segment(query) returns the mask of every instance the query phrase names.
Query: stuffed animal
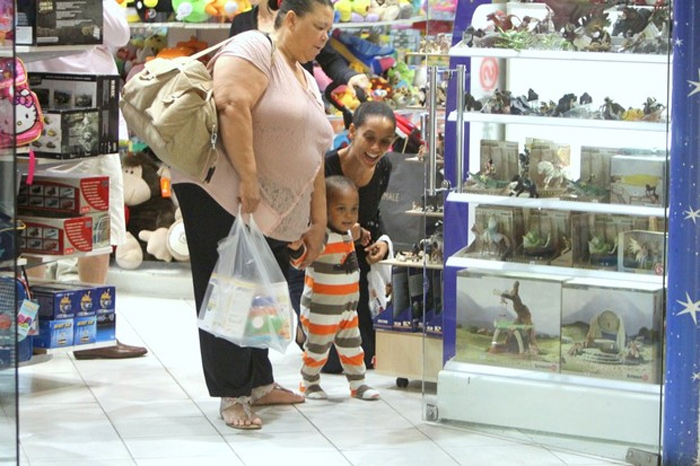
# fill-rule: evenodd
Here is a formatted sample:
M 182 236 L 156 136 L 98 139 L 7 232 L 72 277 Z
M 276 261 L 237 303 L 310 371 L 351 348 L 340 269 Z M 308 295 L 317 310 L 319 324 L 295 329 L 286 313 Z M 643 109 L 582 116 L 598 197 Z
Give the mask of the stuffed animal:
M 205 22 L 212 16 L 206 12 L 206 6 L 212 0 L 172 0 L 172 5 L 173 9 L 176 13 L 176 21 L 195 22 Z
M 169 1 L 149 0 L 135 0 L 132 5 L 136 10 L 140 20 L 143 22 L 154 22 L 160 20 L 165 20 L 169 14 L 173 12 L 172 6 Z
M 214 17 L 220 18 L 222 22 L 227 19 L 231 19 L 236 15 L 253 8 L 249 0 L 210 0 L 208 4 L 205 7 L 205 12 Z
M 363 22 L 376 21 L 379 19 L 377 15 L 369 12 L 371 0 L 337 0 L 334 4 L 334 9 L 338 16 L 339 22 Z
M 117 264 L 124 269 L 135 269 L 145 260 L 159 260 L 170 262 L 174 258 L 178 260 L 186 260 L 190 257 L 182 246 L 171 247 L 174 243 L 184 242 L 184 238 L 172 238 L 173 226 L 178 223 L 177 207 L 172 198 L 162 196 L 161 191 L 161 176 L 159 172 L 160 166 L 148 152 L 139 152 L 123 159 L 124 201 L 128 210 L 127 233 L 127 242 L 117 247 L 115 254 Z

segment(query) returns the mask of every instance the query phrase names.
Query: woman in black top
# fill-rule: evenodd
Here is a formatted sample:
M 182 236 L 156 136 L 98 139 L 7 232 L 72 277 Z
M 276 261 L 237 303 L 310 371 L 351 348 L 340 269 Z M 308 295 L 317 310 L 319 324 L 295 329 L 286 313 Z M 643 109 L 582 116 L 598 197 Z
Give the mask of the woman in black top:
M 363 89 L 370 89 L 370 84 L 366 75 L 358 72 L 349 67 L 347 62 L 339 53 L 334 50 L 329 40 L 317 55 L 316 60 L 324 72 L 333 82 L 347 84 L 354 91 L 354 87 L 359 87 Z M 252 9 L 234 16 L 228 36 L 233 36 L 245 31 L 253 29 L 259 29 L 264 32 L 271 33 L 275 16 L 278 9 L 278 0 L 261 0 L 260 4 L 254 5 Z M 313 62 L 307 62 L 303 66 L 313 77 Z

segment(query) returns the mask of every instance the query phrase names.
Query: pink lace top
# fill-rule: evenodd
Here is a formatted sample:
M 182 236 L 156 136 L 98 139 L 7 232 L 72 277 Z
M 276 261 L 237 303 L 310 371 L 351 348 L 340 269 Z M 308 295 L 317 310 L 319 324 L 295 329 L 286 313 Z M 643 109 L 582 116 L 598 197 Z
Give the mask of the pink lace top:
M 249 31 L 238 35 L 210 61 L 209 68 L 213 68 L 215 60 L 221 56 L 235 56 L 249 61 L 269 77 L 269 85 L 252 112 L 253 124 L 253 145 L 261 194 L 261 203 L 254 214 L 256 222 L 266 236 L 285 241 L 298 240 L 308 227 L 310 216 L 310 205 L 314 178 L 322 166 L 324 153 L 332 144 L 333 132 L 325 113 L 319 89 L 312 76 L 305 71 L 307 83 L 305 87 L 299 83 L 279 52 L 275 51 L 271 60 L 271 42 L 259 31 Z M 239 178 L 223 150 L 210 184 L 202 184 L 179 173 L 173 173 L 173 183 L 190 182 L 199 184 L 225 209 L 235 216 L 238 210 Z

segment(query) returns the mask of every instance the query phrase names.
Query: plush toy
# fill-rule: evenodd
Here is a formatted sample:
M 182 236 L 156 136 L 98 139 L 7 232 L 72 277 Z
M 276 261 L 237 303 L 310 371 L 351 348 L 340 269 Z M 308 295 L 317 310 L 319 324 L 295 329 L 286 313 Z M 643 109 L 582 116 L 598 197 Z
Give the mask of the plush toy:
M 337 0 L 334 4 L 334 9 L 338 16 L 339 22 L 363 22 L 376 21 L 379 19 L 377 15 L 369 12 L 371 0 Z
M 149 0 L 135 0 L 132 5 L 136 10 L 140 20 L 143 22 L 153 22 L 167 19 L 168 15 L 173 12 L 172 6 L 169 1 Z
M 178 224 L 177 208 L 172 198 L 161 196 L 161 177 L 158 164 L 151 155 L 145 152 L 140 152 L 124 158 L 123 163 L 124 193 L 124 201 L 128 210 L 127 235 L 127 242 L 117 247 L 115 254 L 117 264 L 124 269 L 135 269 L 146 259 L 170 262 L 174 257 L 177 261 L 189 259 L 186 249 L 180 246 L 172 247 L 172 245 L 180 242 L 184 243 L 184 234 L 177 233 L 183 238 L 173 237 L 173 227 Z
M 231 19 L 236 15 L 251 9 L 252 6 L 249 0 L 211 0 L 205 7 L 205 12 L 214 17 L 218 17 L 223 21 L 227 19 Z
M 400 8 L 398 4 L 398 0 L 371 0 L 369 11 L 374 14 L 378 17 L 380 21 L 391 21 L 396 20 L 399 16 L 400 12 Z
M 212 0 L 172 0 L 172 5 L 173 9 L 176 13 L 176 20 L 188 22 L 205 22 L 212 16 L 206 12 L 206 6 Z

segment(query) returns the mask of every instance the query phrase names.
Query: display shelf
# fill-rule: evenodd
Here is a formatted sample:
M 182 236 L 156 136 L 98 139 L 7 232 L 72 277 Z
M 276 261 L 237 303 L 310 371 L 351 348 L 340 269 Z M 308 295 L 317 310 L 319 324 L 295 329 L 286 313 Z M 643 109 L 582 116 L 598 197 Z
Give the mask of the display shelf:
M 196 23 L 172 21 L 173 22 L 132 22 L 128 24 L 131 29 L 156 29 L 160 28 L 175 29 L 184 29 L 201 30 L 205 29 L 218 30 L 223 29 L 228 30 L 231 26 L 231 22 L 206 22 Z
M 22 253 L 20 259 L 26 260 L 27 267 L 32 267 L 64 259 L 109 254 L 113 251 L 111 245 L 110 247 L 100 248 L 87 252 L 83 252 L 67 255 L 46 255 Z
M 415 52 L 405 52 L 404 55 L 406 57 L 414 57 L 437 58 L 446 58 L 450 57 L 450 53 L 437 53 Z
M 448 55 L 451 57 L 487 57 L 509 59 L 530 59 L 572 61 L 610 62 L 615 63 L 631 63 L 650 64 L 669 65 L 670 59 L 668 55 L 652 54 L 645 54 L 602 52 L 563 51 L 549 50 L 520 50 L 497 48 L 489 48 L 469 47 L 463 44 L 458 44 L 450 49 Z
M 109 347 L 116 345 L 116 340 L 112 341 L 80 345 L 75 345 L 57 348 L 42 348 L 34 347 L 33 351 L 35 355 L 49 355 L 65 353 L 75 351 L 95 349 Z
M 587 202 L 567 201 L 554 198 L 531 198 L 451 192 L 448 196 L 447 201 L 463 203 L 472 203 L 538 209 L 566 210 L 571 211 L 596 213 L 617 214 L 662 218 L 668 217 L 668 208 L 661 207 Z
M 46 46 L 38 46 L 16 45 L 15 48 L 16 55 L 20 56 L 25 63 L 40 60 L 45 60 L 84 52 L 92 49 L 95 45 L 68 45 Z
M 545 274 L 565 276 L 580 278 L 598 278 L 603 280 L 630 281 L 662 285 L 664 282 L 664 276 L 648 274 L 640 274 L 624 272 L 556 266 L 531 263 L 506 262 L 465 257 L 460 255 L 464 250 L 462 250 L 447 259 L 446 266 L 461 269 L 478 268 L 478 269 L 502 272 L 511 272 L 527 274 Z
M 426 217 L 435 218 L 444 218 L 444 212 L 440 211 L 439 212 L 433 211 L 427 211 L 420 209 L 412 209 L 405 212 L 405 214 L 412 216 Z
M 12 270 L 17 266 L 19 267 L 27 264 L 27 260 L 24 258 L 19 257 L 15 260 L 8 260 L 0 261 L 0 270 L 3 271 L 7 271 Z
M 394 266 L 403 267 L 422 268 L 424 267 L 428 269 L 440 270 L 444 269 L 442 264 L 430 263 L 425 264 L 421 261 L 402 261 L 394 259 L 386 259 L 379 262 L 381 263 Z
M 528 125 L 558 127 L 570 127 L 592 129 L 661 132 L 666 132 L 668 125 L 666 122 L 651 122 L 608 120 L 584 119 L 558 117 L 530 116 L 502 114 L 494 114 L 475 112 L 464 112 L 463 117 L 465 123 L 483 123 Z M 448 117 L 448 121 L 457 122 L 457 111 L 451 111 Z
M 376 357 L 375 373 L 403 378 L 433 382 L 438 381 L 438 373 L 442 367 L 443 357 L 442 338 L 425 335 L 419 332 L 405 332 L 376 329 Z
M 409 26 L 421 21 L 425 21 L 426 17 L 418 16 L 412 18 L 387 21 L 359 22 L 340 22 L 332 24 L 334 29 L 352 29 L 371 28 L 389 26 Z

